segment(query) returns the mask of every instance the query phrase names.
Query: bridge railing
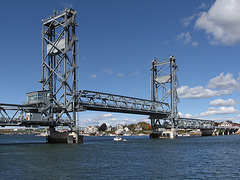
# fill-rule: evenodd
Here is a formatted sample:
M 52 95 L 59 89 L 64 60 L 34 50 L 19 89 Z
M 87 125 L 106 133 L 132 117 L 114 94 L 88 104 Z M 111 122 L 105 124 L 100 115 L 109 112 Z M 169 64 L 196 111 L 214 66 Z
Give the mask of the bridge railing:
M 171 110 L 169 110 L 169 106 L 167 103 L 157 102 L 152 101 L 143 99 L 124 96 L 113 94 L 99 92 L 86 90 L 81 90 L 79 93 L 78 97 L 80 105 L 90 110 L 96 110 L 121 112 L 125 112 L 125 111 L 129 113 L 134 112 L 134 113 L 145 114 L 147 115 L 153 113 L 167 113 Z

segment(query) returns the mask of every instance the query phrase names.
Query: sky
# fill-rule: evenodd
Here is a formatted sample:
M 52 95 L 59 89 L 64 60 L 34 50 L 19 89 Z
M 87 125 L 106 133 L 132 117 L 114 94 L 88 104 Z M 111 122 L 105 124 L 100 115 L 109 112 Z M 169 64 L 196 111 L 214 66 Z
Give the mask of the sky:
M 180 100 L 178 107 L 180 117 L 198 118 L 212 120 L 219 122 L 229 120 L 240 123 L 240 94 L 240 56 L 239 52 L 240 42 L 240 0 L 234 0 L 135 0 L 45 0 L 39 1 L 35 0 L 0 0 L 1 27 L 0 32 L 1 39 L 0 44 L 1 57 L 0 62 L 1 69 L 0 74 L 1 78 L 0 99 L 1 103 L 23 104 L 26 100 L 26 93 L 41 90 L 41 85 L 38 81 L 41 77 L 41 40 L 42 20 L 53 14 L 53 10 L 61 11 L 67 8 L 72 8 L 77 11 L 77 21 L 79 25 L 77 29 L 79 60 L 79 91 L 84 89 L 147 99 L 150 99 L 150 89 L 151 61 L 157 57 L 160 61 L 172 54 L 176 59 L 179 69 L 178 75 L 179 84 L 178 93 Z M 142 121 L 150 122 L 147 116 L 86 111 L 78 114 L 79 126 L 94 125 L 100 125 L 104 123 L 115 125 L 136 123 Z

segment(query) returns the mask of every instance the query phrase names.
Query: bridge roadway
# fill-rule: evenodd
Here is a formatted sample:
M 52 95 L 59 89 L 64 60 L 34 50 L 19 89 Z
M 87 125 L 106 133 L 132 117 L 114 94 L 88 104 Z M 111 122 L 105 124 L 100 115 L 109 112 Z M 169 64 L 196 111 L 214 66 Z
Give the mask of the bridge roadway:
M 85 90 L 80 90 L 77 95 L 77 101 L 75 105 L 75 110 L 79 112 L 88 110 L 97 111 L 115 112 L 133 114 L 148 115 L 152 117 L 159 118 L 167 118 L 169 114 L 169 107 L 167 103 L 157 102 L 152 101 L 144 99 L 118 95 Z M 45 108 L 46 105 L 40 101 L 37 103 L 19 105 L 21 104 L 12 104 L 0 103 L 0 126 L 29 126 L 33 125 L 46 126 L 53 126 L 72 125 L 72 121 L 61 118 L 60 120 L 47 120 L 46 118 L 31 120 L 27 120 L 24 114 L 31 113 L 42 114 L 41 110 Z M 62 109 L 60 104 L 53 106 L 53 111 L 56 113 L 61 111 Z M 74 109 L 70 107 L 65 111 L 72 112 Z
M 169 114 L 169 107 L 168 103 L 158 102 L 137 98 L 112 94 L 93 91 L 83 90 L 81 90 L 78 95 L 80 109 L 87 110 L 99 111 L 114 112 L 123 113 L 134 114 L 147 115 L 158 118 L 167 118 Z
M 170 110 L 168 103 L 157 102 L 149 100 L 107 93 L 86 90 L 82 90 L 77 93 L 77 101 L 75 105 L 75 109 L 79 112 L 88 110 L 97 111 L 113 112 L 144 115 L 148 115 L 150 118 L 168 120 Z M 44 114 L 40 111 L 46 107 L 43 102 L 39 101 L 38 103 L 28 104 L 18 105 L 20 104 L 8 104 L 0 103 L 0 126 L 65 126 L 70 126 L 74 123 L 70 119 L 66 119 L 62 118 L 58 120 L 50 120 L 46 118 L 30 120 L 28 120 L 24 114 L 29 113 Z M 177 120 L 178 128 L 189 129 L 203 128 L 204 129 L 213 129 L 213 121 L 196 119 L 184 118 L 180 118 Z M 53 111 L 56 113 L 62 110 L 58 103 L 58 106 L 53 106 Z M 71 113 L 74 109 L 70 108 L 66 110 Z M 171 125 L 161 125 L 161 127 L 171 127 Z

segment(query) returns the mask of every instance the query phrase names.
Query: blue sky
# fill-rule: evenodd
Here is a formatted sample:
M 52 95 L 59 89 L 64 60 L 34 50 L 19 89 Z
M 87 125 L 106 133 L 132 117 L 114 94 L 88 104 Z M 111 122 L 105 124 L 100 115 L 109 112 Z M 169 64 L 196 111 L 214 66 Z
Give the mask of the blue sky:
M 181 101 L 178 106 L 181 117 L 187 117 L 207 119 L 219 121 L 230 120 L 240 123 L 239 96 L 240 83 L 239 73 L 240 17 L 240 0 L 197 0 L 113 0 L 76 0 L 65 1 L 57 0 L 27 1 L 9 0 L 11 1 L 0 0 L 1 30 L 1 37 L 0 46 L 1 50 L 0 71 L 1 79 L 0 102 L 22 104 L 26 98 L 25 93 L 41 89 L 41 85 L 38 81 L 41 77 L 41 20 L 46 18 L 53 14 L 53 9 L 60 11 L 66 8 L 74 8 L 77 12 L 77 21 L 79 25 L 77 31 L 79 42 L 79 89 L 84 89 L 149 99 L 150 99 L 150 76 L 151 61 L 156 58 L 162 60 L 172 55 L 176 57 L 179 68 L 178 77 L 180 85 L 178 90 Z M 143 120 L 149 122 L 148 116 L 94 112 L 87 111 L 79 114 L 81 126 L 105 123 L 114 124 L 120 123 L 125 124 L 135 123 Z

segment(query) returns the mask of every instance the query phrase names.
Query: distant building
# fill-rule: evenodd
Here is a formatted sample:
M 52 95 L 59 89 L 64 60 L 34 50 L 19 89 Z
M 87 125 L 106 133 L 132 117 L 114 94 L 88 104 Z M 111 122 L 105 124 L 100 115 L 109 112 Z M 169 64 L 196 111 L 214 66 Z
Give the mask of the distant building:
M 123 132 L 123 125 L 119 124 L 116 126 L 117 131 L 118 130 L 122 130 Z
M 124 128 L 123 130 L 123 125 L 119 124 L 116 126 L 116 129 L 115 134 L 119 134 L 117 135 L 123 134 Z
M 126 127 L 123 129 L 125 132 L 129 132 L 130 131 L 128 127 Z
M 96 134 L 98 131 L 98 126 L 86 126 L 84 129 L 84 133 L 89 134 Z
M 141 125 L 137 125 L 136 124 L 135 131 L 142 131 L 142 126 Z
M 106 131 L 109 132 L 113 131 L 113 130 L 112 126 L 108 126 L 110 127 L 107 127 Z
M 226 121 L 224 121 L 220 126 L 228 127 L 232 127 L 232 123 L 230 123 Z

